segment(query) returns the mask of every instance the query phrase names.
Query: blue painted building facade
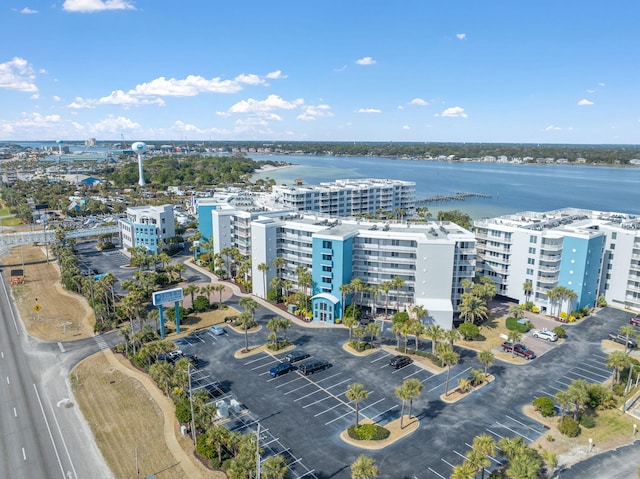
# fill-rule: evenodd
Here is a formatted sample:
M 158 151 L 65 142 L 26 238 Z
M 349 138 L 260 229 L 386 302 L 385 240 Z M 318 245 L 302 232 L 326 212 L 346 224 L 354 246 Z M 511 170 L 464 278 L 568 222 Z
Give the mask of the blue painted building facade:
M 563 238 L 563 245 L 558 282 L 558 286 L 563 286 L 575 292 L 577 296 L 574 310 L 585 306 L 594 307 L 598 294 L 600 268 L 606 237 L 605 235 L 579 236 L 568 235 Z

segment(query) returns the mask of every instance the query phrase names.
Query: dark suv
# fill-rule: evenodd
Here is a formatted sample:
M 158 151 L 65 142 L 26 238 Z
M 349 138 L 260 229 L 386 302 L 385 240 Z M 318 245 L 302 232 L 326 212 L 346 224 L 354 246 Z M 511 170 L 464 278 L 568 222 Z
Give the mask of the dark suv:
M 408 365 L 412 363 L 412 359 L 407 356 L 399 355 L 397 355 L 392 358 L 389 363 L 393 368 L 398 369 L 399 369 Z
M 528 360 L 533 360 L 536 356 L 534 352 L 521 343 L 517 343 L 513 344 L 514 343 L 508 341 L 503 343 L 501 347 L 502 347 L 503 351 L 508 352 L 512 352 L 516 355 Z
M 312 359 L 305 362 L 300 365 L 299 370 L 302 374 L 307 375 L 320 371 L 327 369 L 331 366 L 328 361 L 319 359 Z
M 283 374 L 285 374 L 293 370 L 295 370 L 295 366 L 294 366 L 289 362 L 283 362 L 271 368 L 269 371 L 270 376 L 274 378 Z
M 285 356 L 285 360 L 290 362 L 292 363 L 306 359 L 310 357 L 310 354 L 304 351 L 300 350 L 295 350 L 290 352 Z

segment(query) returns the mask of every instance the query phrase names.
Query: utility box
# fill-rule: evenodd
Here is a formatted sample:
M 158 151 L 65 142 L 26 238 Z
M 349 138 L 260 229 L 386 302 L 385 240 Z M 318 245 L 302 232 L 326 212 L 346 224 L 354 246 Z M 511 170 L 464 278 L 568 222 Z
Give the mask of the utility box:
M 189 435 L 188 434 L 188 430 L 186 426 L 185 425 L 181 425 L 181 432 L 183 436 Z

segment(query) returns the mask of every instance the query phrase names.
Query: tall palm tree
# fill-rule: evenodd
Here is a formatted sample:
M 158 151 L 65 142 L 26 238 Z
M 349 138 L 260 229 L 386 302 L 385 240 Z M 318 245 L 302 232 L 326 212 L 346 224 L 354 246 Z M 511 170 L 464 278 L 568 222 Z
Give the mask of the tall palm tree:
M 424 386 L 422 382 L 416 378 L 409 378 L 402 383 L 408 389 L 409 393 L 408 397 L 409 401 L 409 420 L 412 416 L 412 412 L 413 400 L 419 397 L 422 393 Z
M 367 285 L 359 278 L 353 278 L 350 283 L 352 289 L 354 293 L 354 296 L 360 293 L 360 299 L 357 303 L 359 310 L 362 306 L 362 299 L 365 289 L 366 291 Z M 356 311 L 355 307 L 351 309 L 354 317 L 355 317 Z
M 484 373 L 486 377 L 488 367 L 489 367 L 493 364 L 495 357 L 494 353 L 490 350 L 484 350 L 478 353 L 478 359 L 484 366 Z
M 524 316 L 524 310 L 523 306 L 518 304 L 515 304 L 509 307 L 509 315 L 517 320 L 523 318 Z
M 200 289 L 197 285 L 193 284 L 188 284 L 184 289 L 184 293 L 185 293 L 191 297 L 191 302 L 193 308 L 194 299 L 196 293 L 197 294 L 200 290 Z
M 634 326 L 630 324 L 628 324 L 620 327 L 619 332 L 619 334 L 624 335 L 626 340 L 625 347 L 625 351 L 628 355 L 631 350 L 629 342 L 630 337 L 635 336 L 637 334 L 636 330 Z
M 367 398 L 369 393 L 364 387 L 364 385 L 360 383 L 353 383 L 348 385 L 347 390 L 345 395 L 349 401 L 353 401 L 355 404 L 355 427 L 358 428 L 359 426 L 359 402 L 362 400 Z
M 462 318 L 467 322 L 474 324 L 479 320 L 483 320 L 487 318 L 489 314 L 489 311 L 484 300 L 470 293 L 464 293 L 462 296 L 462 300 L 458 309 L 461 318 Z
M 257 267 L 258 271 L 262 272 L 263 278 L 263 297 L 267 299 L 267 286 L 266 277 L 267 273 L 270 268 L 268 264 L 263 262 L 263 263 L 258 264 Z
M 630 362 L 630 358 L 625 352 L 621 351 L 615 351 L 607 356 L 606 361 L 606 366 L 613 369 L 613 378 L 611 384 L 611 389 L 619 380 L 620 376 L 620 372 L 624 369 L 629 366 Z
M 444 340 L 448 341 L 451 346 L 453 346 L 455 342 L 456 341 L 460 339 L 461 339 L 461 335 L 457 329 L 447 329 L 449 330 L 444 330 L 443 337 Z
M 377 477 L 379 473 L 378 467 L 376 464 L 374 459 L 370 457 L 363 454 L 358 457 L 351 465 L 351 479 L 371 479 Z
M 252 315 L 249 311 L 245 310 L 238 316 L 238 321 L 243 328 L 245 336 L 245 347 L 244 352 L 249 352 L 248 337 L 248 330 L 250 325 L 253 324 L 253 320 Z
M 283 271 L 287 264 L 287 262 L 285 258 L 281 257 L 277 257 L 272 261 L 272 265 L 276 268 L 277 276 L 281 281 L 283 280 L 283 276 L 282 275 Z M 282 288 L 284 284 L 280 283 L 280 287 Z M 285 294 L 283 293 L 285 292 L 281 291 L 281 295 Z
M 422 318 L 426 316 L 428 313 L 428 311 L 424 306 L 420 305 L 415 305 L 413 308 L 413 314 L 414 314 L 417 321 L 421 322 Z
M 441 326 L 437 324 L 429 325 L 425 330 L 425 336 L 431 339 L 432 345 L 432 354 L 435 355 L 437 342 L 443 338 L 444 334 L 444 330 Z
M 343 323 L 349 330 L 349 341 L 353 340 L 352 339 L 353 334 L 353 330 L 357 325 L 358 324 L 357 320 L 353 317 L 349 316 L 344 318 Z
M 277 454 L 269 457 L 261 463 L 260 467 L 261 477 L 264 479 L 285 479 L 289 473 L 289 469 L 286 461 L 281 454 Z
M 450 476 L 450 479 L 474 479 L 476 476 L 476 470 L 474 466 L 466 459 L 462 464 L 455 466 Z
M 490 465 L 489 457 L 494 456 L 496 452 L 496 442 L 489 434 L 484 433 L 476 437 L 475 437 L 472 443 L 472 449 L 482 454 L 486 461 L 483 465 L 481 472 L 481 478 L 484 479 L 484 469 Z
M 343 323 L 346 318 L 345 311 L 346 313 L 346 302 L 347 296 L 353 292 L 353 291 L 352 287 L 350 283 L 342 283 L 344 284 L 340 285 L 339 290 L 341 292 L 342 296 L 342 315 Z
M 400 424 L 401 430 L 405 426 L 403 425 L 405 406 L 406 402 L 412 397 L 412 394 L 405 382 L 399 386 L 395 387 L 395 393 L 396 397 L 402 401 Z
M 201 293 L 206 294 L 207 298 L 208 299 L 210 304 L 212 303 L 211 298 L 211 294 L 214 290 L 214 286 L 212 284 L 208 284 L 201 287 L 200 290 Z
M 523 290 L 525 297 L 526 301 L 529 302 L 530 300 L 531 295 L 533 291 L 533 288 L 531 280 L 528 280 L 523 283 Z
M 399 276 L 397 274 L 392 280 L 392 285 L 396 292 L 396 311 L 399 311 L 400 297 L 400 292 L 404 286 L 405 282 L 406 281 Z
M 466 457 L 467 460 L 473 468 L 475 472 L 474 478 L 478 471 L 482 471 L 482 478 L 484 478 L 484 474 L 485 468 L 490 466 L 491 462 L 487 456 L 481 452 L 474 449 L 472 449 L 467 452 Z
M 449 391 L 448 386 L 450 375 L 451 367 L 456 364 L 460 358 L 459 354 L 454 351 L 453 348 L 447 348 L 441 353 L 440 358 L 442 362 L 447 368 L 447 373 L 445 385 L 445 396 L 449 396 Z
M 383 281 L 379 286 L 380 291 L 385 294 L 385 320 L 389 319 L 388 318 L 388 312 L 389 292 L 393 289 L 393 285 L 391 281 Z

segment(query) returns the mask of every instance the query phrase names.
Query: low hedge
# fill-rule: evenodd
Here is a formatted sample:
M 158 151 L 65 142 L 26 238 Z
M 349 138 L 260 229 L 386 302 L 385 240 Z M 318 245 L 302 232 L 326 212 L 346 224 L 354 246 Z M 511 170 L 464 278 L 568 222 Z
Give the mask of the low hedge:
M 357 429 L 354 424 L 348 428 L 348 433 L 349 437 L 355 440 L 383 440 L 389 437 L 390 431 L 383 427 L 376 424 L 360 424 Z
M 511 331 L 516 331 L 523 334 L 529 331 L 532 327 L 531 322 L 527 321 L 525 324 L 519 323 L 517 319 L 513 317 L 508 317 L 505 324 L 507 329 Z

